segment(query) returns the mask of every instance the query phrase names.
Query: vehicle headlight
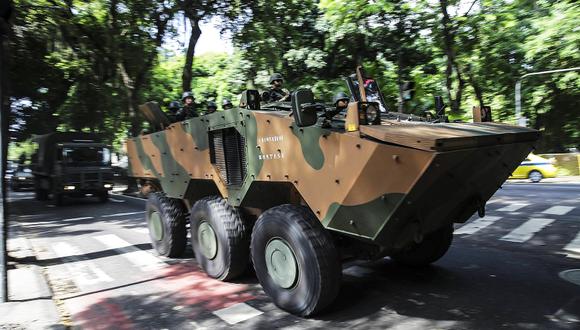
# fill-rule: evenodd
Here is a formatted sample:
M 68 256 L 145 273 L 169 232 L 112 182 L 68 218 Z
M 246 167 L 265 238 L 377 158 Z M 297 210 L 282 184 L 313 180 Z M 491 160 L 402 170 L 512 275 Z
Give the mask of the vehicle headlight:
M 106 187 L 108 189 L 113 187 L 113 184 L 107 183 L 103 185 L 105 189 Z
M 375 125 L 380 124 L 380 112 L 378 103 L 374 102 L 359 102 L 359 124 L 364 125 Z
M 64 190 L 74 190 L 77 188 L 73 185 L 66 185 L 68 186 L 64 186 Z
M 26 180 L 26 177 L 18 177 L 19 180 Z

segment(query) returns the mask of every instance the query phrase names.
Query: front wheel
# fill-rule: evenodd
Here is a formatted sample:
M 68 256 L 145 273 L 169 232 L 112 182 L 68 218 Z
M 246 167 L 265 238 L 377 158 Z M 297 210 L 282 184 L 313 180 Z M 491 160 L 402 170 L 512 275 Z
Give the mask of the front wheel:
M 291 313 L 303 316 L 309 316 L 321 311 L 331 303 L 337 296 L 340 286 L 342 272 L 338 254 L 333 241 L 329 234 L 312 212 L 305 207 L 292 205 L 281 205 L 268 210 L 261 215 L 257 221 L 252 233 L 251 248 L 251 255 L 257 277 L 264 290 L 272 299 L 277 306 Z
M 536 183 L 540 182 L 543 178 L 543 177 L 542 173 L 536 170 L 534 170 L 529 173 L 528 178 L 532 181 L 530 182 Z
M 409 249 L 398 252 L 390 257 L 397 262 L 404 265 L 414 267 L 424 267 L 438 260 L 445 255 L 451 245 L 453 237 L 453 225 L 447 225 L 426 236 L 421 242 L 410 247 Z
M 163 193 L 157 192 L 149 195 L 146 208 L 146 218 L 151 241 L 153 246 L 159 255 L 170 257 L 178 257 L 182 255 L 186 247 L 187 240 L 186 223 L 186 217 L 187 211 L 181 200 L 167 197 Z

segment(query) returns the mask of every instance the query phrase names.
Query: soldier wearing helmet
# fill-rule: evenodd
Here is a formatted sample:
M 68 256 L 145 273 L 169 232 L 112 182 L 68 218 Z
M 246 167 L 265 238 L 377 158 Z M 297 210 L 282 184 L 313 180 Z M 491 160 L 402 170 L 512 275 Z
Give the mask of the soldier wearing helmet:
M 182 94 L 182 99 L 183 107 L 177 112 L 176 117 L 178 121 L 180 121 L 198 116 L 194 101 L 195 101 L 195 97 L 191 91 L 187 91 Z
M 233 105 L 229 99 L 224 99 L 222 103 L 222 106 L 223 110 L 228 110 L 233 108 Z
M 279 73 L 275 73 L 271 76 L 269 81 L 271 85 L 270 89 L 266 91 L 262 94 L 262 101 L 267 102 L 280 102 L 289 100 L 290 94 L 288 90 L 282 88 L 283 82 L 284 81 L 283 76 Z
M 168 116 L 171 122 L 176 122 L 177 120 L 177 114 L 180 110 L 180 102 L 178 101 L 171 101 L 168 106 L 169 113 Z
M 215 102 L 209 101 L 207 107 L 207 112 L 206 110 L 205 115 L 213 113 L 217 111 L 217 104 Z

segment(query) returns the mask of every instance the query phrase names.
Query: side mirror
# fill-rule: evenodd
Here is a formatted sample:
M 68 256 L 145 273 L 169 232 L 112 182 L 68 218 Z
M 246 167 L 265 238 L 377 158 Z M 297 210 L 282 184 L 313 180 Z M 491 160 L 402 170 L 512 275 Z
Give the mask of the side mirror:
M 317 111 L 322 107 L 318 104 L 314 103 L 314 96 L 311 90 L 307 89 L 301 88 L 292 93 L 291 98 L 292 112 L 297 126 L 302 127 L 310 126 L 315 124 L 318 120 Z
M 242 108 L 246 108 L 252 110 L 260 110 L 260 103 L 261 99 L 258 91 L 256 90 L 247 90 L 242 93 L 240 101 L 240 107 Z

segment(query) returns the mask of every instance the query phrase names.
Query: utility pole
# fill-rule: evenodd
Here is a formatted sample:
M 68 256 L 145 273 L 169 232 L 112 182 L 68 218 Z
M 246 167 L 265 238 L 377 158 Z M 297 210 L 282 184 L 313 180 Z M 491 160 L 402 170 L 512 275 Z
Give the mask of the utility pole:
M 523 79 L 529 76 L 557 73 L 580 70 L 580 67 L 575 67 L 573 68 L 561 69 L 529 73 L 522 76 L 517 80 L 515 87 L 515 106 L 516 104 L 515 113 L 516 121 L 517 125 L 525 127 L 527 123 L 527 118 L 521 116 L 522 111 L 521 98 L 521 83 Z
M 8 135 L 8 109 L 5 108 L 5 93 L 6 71 L 4 47 L 4 40 L 9 30 L 9 20 L 13 9 L 11 1 L 0 1 L 0 303 L 8 301 L 7 264 L 7 231 L 8 227 L 6 214 L 5 210 L 6 206 L 5 199 L 6 188 L 4 182 L 6 166 L 6 162 Z

